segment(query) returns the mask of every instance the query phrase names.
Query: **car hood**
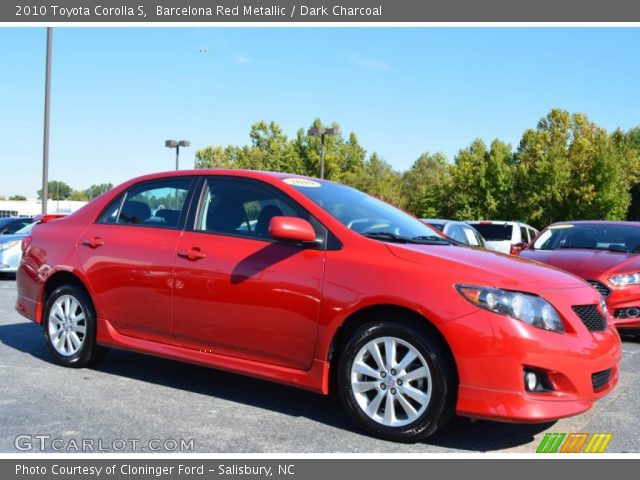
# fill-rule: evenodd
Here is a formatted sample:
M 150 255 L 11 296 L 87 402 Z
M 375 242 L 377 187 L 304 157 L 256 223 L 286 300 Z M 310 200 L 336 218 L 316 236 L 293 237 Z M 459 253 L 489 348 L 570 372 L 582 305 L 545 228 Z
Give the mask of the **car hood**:
M 8 235 L 0 235 L 0 244 L 12 242 L 10 241 L 20 241 L 27 235 L 25 234 L 10 234 Z
M 583 280 L 569 273 L 535 262 L 512 256 L 486 250 L 465 247 L 443 246 L 434 246 L 410 244 L 388 244 L 389 251 L 397 257 L 432 268 L 436 272 L 449 272 L 454 271 L 458 274 L 457 283 L 465 283 L 538 293 L 545 290 L 563 288 L 581 288 L 587 286 Z
M 521 255 L 526 258 L 538 261 L 579 275 L 590 274 L 594 275 L 624 273 L 636 272 L 640 271 L 640 254 L 616 252 L 605 250 L 575 249 L 557 249 L 555 250 L 525 250 Z

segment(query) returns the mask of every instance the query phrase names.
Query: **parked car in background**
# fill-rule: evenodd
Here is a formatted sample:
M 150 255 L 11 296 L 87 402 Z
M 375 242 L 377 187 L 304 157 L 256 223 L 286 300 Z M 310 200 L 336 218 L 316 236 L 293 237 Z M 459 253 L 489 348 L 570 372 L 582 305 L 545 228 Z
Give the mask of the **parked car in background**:
M 16 273 L 22 256 L 22 251 L 21 247 L 22 239 L 30 233 L 33 227 L 38 222 L 33 222 L 11 234 L 0 235 L 0 274 L 11 274 Z
M 539 232 L 539 231 L 527 224 L 517 221 L 469 221 L 467 223 L 473 226 L 484 238 L 489 249 L 507 254 L 516 255 L 532 241 Z
M 530 246 L 521 252 L 522 257 L 545 263 L 570 272 L 588 281 L 605 298 L 607 306 L 619 331 L 635 335 L 640 335 L 640 222 L 583 221 L 556 223 L 546 228 Z
M 33 222 L 33 219 L 30 217 L 5 217 L 0 219 L 0 235 L 8 235 L 13 234 Z
M 133 179 L 111 190 L 70 216 L 35 226 L 24 242 L 25 248 L 17 276 L 17 312 L 41 325 L 45 343 L 54 360 L 65 367 L 85 367 L 100 361 L 109 346 L 232 371 L 340 397 L 348 416 L 367 433 L 390 440 L 412 442 L 434 433 L 454 415 L 514 422 L 544 422 L 582 413 L 614 389 L 619 376 L 620 338 L 603 310 L 603 300 L 589 285 L 566 272 L 479 249 L 454 247 L 449 239 L 409 214 L 353 188 L 327 181 L 282 173 L 213 169 L 167 172 Z M 64 391 L 64 380 L 51 379 Z
M 485 240 L 479 232 L 472 226 L 464 222 L 441 219 L 420 219 L 425 223 L 437 229 L 443 233 L 448 237 L 460 243 L 475 247 L 488 248 Z

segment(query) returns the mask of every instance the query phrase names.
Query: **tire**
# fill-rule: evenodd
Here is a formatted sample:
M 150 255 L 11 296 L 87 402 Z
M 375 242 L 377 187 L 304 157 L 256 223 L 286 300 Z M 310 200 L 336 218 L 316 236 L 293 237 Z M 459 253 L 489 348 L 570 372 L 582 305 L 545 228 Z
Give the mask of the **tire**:
M 416 442 L 430 436 L 454 416 L 457 387 L 457 379 L 451 355 L 436 337 L 407 325 L 397 318 L 383 321 L 376 321 L 363 325 L 352 334 L 345 346 L 339 360 L 337 374 L 337 389 L 341 400 L 348 414 L 360 428 L 370 435 L 387 440 L 408 443 Z M 395 352 L 397 370 L 387 363 L 387 349 Z M 379 355 L 375 355 L 373 345 L 377 345 Z M 408 363 L 411 357 L 410 353 L 416 357 Z
M 101 360 L 109 350 L 96 344 L 96 317 L 92 302 L 84 290 L 74 285 L 59 286 L 47 299 L 43 319 L 43 332 L 45 343 L 55 362 L 60 365 L 75 368 L 81 368 L 90 366 Z

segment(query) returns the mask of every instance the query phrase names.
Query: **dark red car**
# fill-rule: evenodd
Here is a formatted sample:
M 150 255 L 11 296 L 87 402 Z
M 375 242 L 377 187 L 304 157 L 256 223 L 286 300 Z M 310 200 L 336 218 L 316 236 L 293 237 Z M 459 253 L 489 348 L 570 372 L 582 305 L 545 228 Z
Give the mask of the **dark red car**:
M 546 228 L 528 248 L 521 253 L 522 257 L 542 262 L 575 274 L 593 285 L 606 301 L 607 306 L 619 331 L 637 336 L 640 332 L 640 222 L 588 221 L 556 223 Z
M 42 325 L 46 344 L 56 362 L 69 367 L 83 367 L 98 361 L 110 347 L 132 350 L 250 375 L 328 394 L 334 387 L 351 417 L 367 432 L 388 439 L 412 442 L 431 434 L 455 414 L 514 422 L 542 422 L 585 412 L 598 399 L 609 393 L 617 383 L 621 343 L 599 296 L 590 286 L 569 274 L 531 262 L 481 250 L 456 246 L 414 217 L 354 189 L 334 183 L 286 174 L 228 170 L 200 170 L 157 174 L 134 179 L 102 195 L 71 216 L 37 225 L 23 244 L 24 254 L 18 274 L 17 311 Z

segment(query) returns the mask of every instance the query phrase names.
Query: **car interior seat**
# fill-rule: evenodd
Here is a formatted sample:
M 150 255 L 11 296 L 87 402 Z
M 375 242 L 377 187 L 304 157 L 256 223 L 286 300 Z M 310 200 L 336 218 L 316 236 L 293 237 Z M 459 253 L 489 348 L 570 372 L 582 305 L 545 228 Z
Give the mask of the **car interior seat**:
M 231 197 L 223 197 L 220 201 L 209 207 L 206 220 L 206 230 L 224 233 L 236 233 L 239 226 L 247 220 L 246 213 L 241 202 L 235 198 Z
M 151 215 L 151 211 L 149 206 L 143 202 L 131 200 L 130 201 L 126 201 L 122 208 L 119 218 L 120 222 L 138 224 L 144 223 Z

